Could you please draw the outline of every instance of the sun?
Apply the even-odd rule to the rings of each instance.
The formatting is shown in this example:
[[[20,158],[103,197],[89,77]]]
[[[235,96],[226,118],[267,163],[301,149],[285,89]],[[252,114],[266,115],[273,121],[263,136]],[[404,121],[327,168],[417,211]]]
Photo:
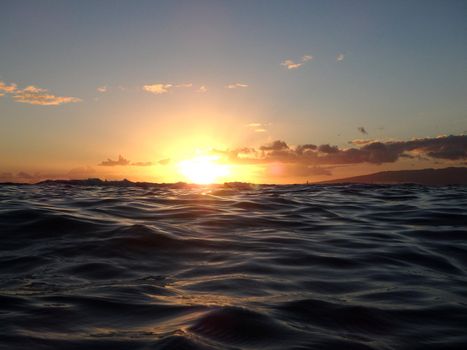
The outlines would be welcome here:
[[[215,156],[197,156],[197,157],[179,162],[178,165],[180,173],[191,183],[200,184],[210,184],[214,183],[219,179],[228,176],[230,173],[230,167],[225,164],[218,164],[219,157]]]

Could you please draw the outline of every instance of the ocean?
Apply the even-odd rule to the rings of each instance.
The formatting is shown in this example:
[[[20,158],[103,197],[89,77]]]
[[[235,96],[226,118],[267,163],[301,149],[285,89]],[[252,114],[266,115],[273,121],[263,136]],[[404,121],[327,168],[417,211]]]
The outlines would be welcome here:
[[[366,349],[467,349],[467,186],[429,187],[414,185],[336,185],[238,186],[75,186],[63,184],[0,185],[0,349],[62,349],[66,350],[87,349]]]

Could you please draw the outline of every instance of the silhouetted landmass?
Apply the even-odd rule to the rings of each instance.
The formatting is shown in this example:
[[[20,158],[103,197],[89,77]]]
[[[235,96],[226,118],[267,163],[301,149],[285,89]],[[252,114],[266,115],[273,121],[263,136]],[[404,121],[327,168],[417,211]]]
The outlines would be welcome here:
[[[450,168],[436,169],[408,170],[392,171],[385,171],[367,175],[346,178],[319,182],[319,184],[353,183],[376,184],[392,184],[411,183],[425,185],[467,185],[467,167],[448,167]]]
[[[367,175],[338,179],[314,183],[317,184],[359,183],[366,184],[396,184],[409,183],[425,185],[467,185],[467,167],[448,167],[450,168],[436,169],[408,170],[394,171],[385,171]],[[104,180],[97,178],[87,178],[89,179],[57,180],[46,180],[36,183],[40,185],[52,185],[56,184],[76,186],[100,186],[129,187],[133,186],[146,188],[153,187],[184,188],[191,188],[202,187],[203,185],[184,183],[186,182],[168,183],[134,182],[127,179],[119,180]],[[227,182],[223,184],[210,185],[217,187],[241,189],[252,189],[255,185],[243,182]],[[27,183],[0,182],[0,185],[21,185],[26,186],[34,184]]]
[[[193,185],[182,182],[172,183],[162,183],[140,182],[134,182],[127,179],[119,180],[102,180],[98,178],[90,178],[88,179],[60,180],[48,180],[42,181],[36,184],[59,184],[66,185],[89,186],[102,186],[125,187],[129,187],[133,186],[140,187],[152,187],[156,186],[159,187],[184,188],[196,185]]]
[[[0,185],[20,185],[24,186],[41,185],[57,185],[80,186],[101,186],[124,187],[141,187],[145,188],[154,187],[183,188],[191,188],[202,187],[206,185],[192,184],[183,182],[171,183],[134,182],[127,179],[119,180],[104,180],[97,178],[90,178],[86,179],[58,179],[54,180],[48,179],[34,184],[30,183],[0,182]],[[245,182],[227,182],[223,184],[214,184],[209,186],[241,189],[249,189],[253,187],[253,185]]]

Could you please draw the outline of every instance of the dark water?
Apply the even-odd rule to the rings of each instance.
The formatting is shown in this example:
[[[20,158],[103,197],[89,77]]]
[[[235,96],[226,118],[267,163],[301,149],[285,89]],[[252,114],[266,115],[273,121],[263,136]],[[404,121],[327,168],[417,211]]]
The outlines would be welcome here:
[[[0,349],[13,349],[357,349],[467,349],[467,187],[375,186],[267,186],[248,189],[208,188],[181,189],[159,188],[76,187],[62,185],[0,186]]]

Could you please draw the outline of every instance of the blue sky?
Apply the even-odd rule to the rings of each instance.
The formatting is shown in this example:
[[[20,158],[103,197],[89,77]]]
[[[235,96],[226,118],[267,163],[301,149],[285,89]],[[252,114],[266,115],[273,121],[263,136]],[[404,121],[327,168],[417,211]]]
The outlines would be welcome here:
[[[363,137],[388,140],[464,133],[467,129],[467,2],[449,1],[30,1],[4,1],[0,3],[0,81],[23,89],[29,86],[45,89],[57,96],[75,97],[81,101],[48,106],[19,103],[8,94],[0,97],[0,154],[13,172],[21,168],[18,157],[28,163],[36,159],[49,163],[95,164],[96,159],[122,153],[155,157],[171,156],[164,148],[168,138],[184,138],[187,130],[179,130],[182,124],[201,134],[204,127],[224,141],[222,147],[258,146],[276,139],[282,139],[293,145],[307,143],[345,145],[351,140]],[[171,84],[170,93],[157,95],[144,92],[142,85]],[[260,124],[264,132],[248,134],[241,129],[248,123]],[[289,60],[302,65],[291,70],[280,63]],[[248,86],[235,89],[225,89],[226,85],[236,83]],[[237,129],[235,137],[225,140],[233,128]],[[357,130],[362,125],[369,133],[364,135]],[[178,84],[193,84],[190,88],[174,87]],[[106,86],[106,93],[100,93],[95,89]],[[206,93],[196,93],[204,85]],[[305,54],[313,57],[303,62]]]

